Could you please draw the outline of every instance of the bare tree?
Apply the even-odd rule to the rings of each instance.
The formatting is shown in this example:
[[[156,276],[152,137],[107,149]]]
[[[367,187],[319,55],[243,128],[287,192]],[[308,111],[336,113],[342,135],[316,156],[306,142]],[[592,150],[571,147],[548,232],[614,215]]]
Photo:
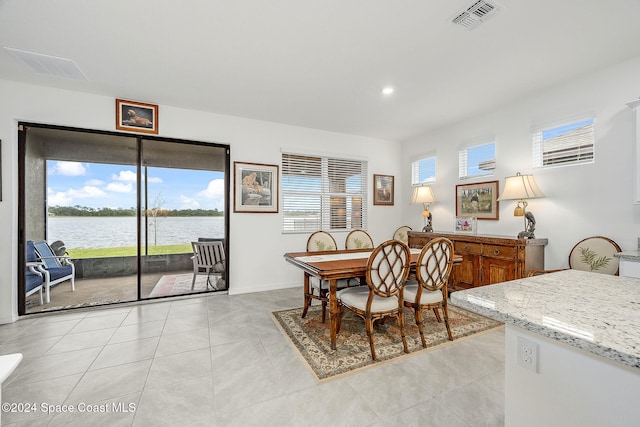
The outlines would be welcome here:
[[[149,227],[153,229],[154,237],[154,246],[157,246],[157,235],[159,224],[159,219],[168,216],[168,211],[162,208],[165,202],[162,193],[158,193],[154,200],[153,207],[145,211],[146,216],[150,219]]]

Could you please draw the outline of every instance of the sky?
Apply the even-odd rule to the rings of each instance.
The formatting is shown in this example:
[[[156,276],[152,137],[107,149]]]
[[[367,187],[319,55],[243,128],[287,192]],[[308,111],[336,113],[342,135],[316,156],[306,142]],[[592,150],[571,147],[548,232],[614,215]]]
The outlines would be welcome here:
[[[47,206],[83,206],[95,208],[129,208],[136,207],[136,168],[132,166],[81,162],[51,161],[47,162]],[[159,201],[162,208],[171,210],[178,209],[213,209],[224,210],[224,173],[221,172],[149,167],[147,171],[148,181],[148,196],[149,208],[155,207],[154,202]]]

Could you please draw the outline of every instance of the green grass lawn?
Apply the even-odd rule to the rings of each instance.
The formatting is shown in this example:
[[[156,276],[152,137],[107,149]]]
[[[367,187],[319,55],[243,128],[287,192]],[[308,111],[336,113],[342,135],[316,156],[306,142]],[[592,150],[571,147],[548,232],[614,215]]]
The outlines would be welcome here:
[[[69,256],[76,259],[81,258],[95,258],[110,257],[133,256],[137,256],[137,248],[134,246],[130,247],[97,248],[85,249],[68,249]],[[179,245],[148,246],[148,255],[154,255],[174,254],[183,253],[191,253],[192,249],[190,244],[183,244]]]

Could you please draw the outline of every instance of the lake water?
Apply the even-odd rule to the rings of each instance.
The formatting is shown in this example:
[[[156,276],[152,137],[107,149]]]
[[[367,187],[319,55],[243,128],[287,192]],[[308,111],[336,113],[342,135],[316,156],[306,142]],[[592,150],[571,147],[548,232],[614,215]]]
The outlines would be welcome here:
[[[67,217],[63,218],[51,217],[48,220],[48,242],[62,240],[67,248],[96,248],[130,246],[137,246],[136,230],[136,217]],[[157,245],[188,244],[193,241],[197,241],[199,237],[224,238],[224,217],[169,217],[158,219],[155,233],[152,219],[148,222],[148,245],[155,245],[154,234],[157,239]],[[144,234],[144,225],[142,229]]]

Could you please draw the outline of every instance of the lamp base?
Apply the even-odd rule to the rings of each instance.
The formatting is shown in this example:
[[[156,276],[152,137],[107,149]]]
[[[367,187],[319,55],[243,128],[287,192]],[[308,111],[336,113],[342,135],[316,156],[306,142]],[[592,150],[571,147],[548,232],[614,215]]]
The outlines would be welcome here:
[[[520,238],[534,239],[535,237],[534,233],[529,231],[525,231],[527,230],[519,232],[517,237]]]
[[[433,228],[431,224],[427,225],[425,225],[422,230],[424,232],[433,232]]]

